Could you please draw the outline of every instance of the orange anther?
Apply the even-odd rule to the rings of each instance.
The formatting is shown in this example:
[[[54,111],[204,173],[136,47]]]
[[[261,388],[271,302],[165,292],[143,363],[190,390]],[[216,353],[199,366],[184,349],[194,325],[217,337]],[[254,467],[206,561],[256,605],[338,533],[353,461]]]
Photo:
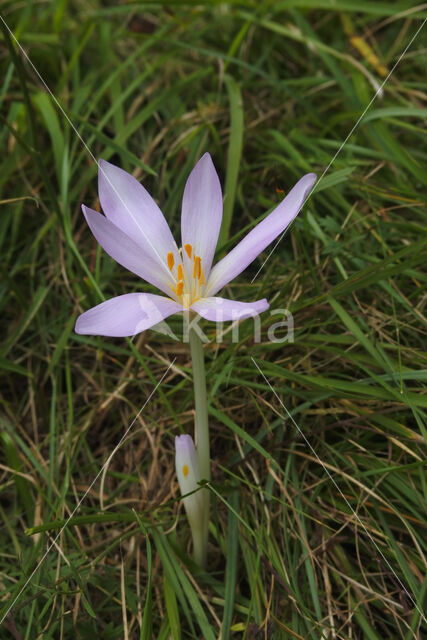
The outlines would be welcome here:
[[[200,256],[195,256],[194,259],[193,274],[193,278],[199,277],[200,270],[201,266],[201,260]]]
[[[172,270],[172,269],[174,265],[174,257],[172,252],[168,252],[167,257],[167,263],[170,270]]]
[[[183,269],[182,264],[179,264],[177,268],[178,280],[183,280]]]
[[[183,465],[182,470],[184,476],[187,476],[189,472],[189,469],[187,465]]]
[[[200,272],[198,278],[200,287],[202,284],[206,284],[206,283],[202,268],[200,263]]]
[[[176,288],[176,292],[179,298],[182,294],[183,293],[184,283],[183,281],[179,281]]]
[[[184,248],[189,258],[190,259],[191,259],[192,253],[192,248],[191,244],[186,244],[185,243]]]

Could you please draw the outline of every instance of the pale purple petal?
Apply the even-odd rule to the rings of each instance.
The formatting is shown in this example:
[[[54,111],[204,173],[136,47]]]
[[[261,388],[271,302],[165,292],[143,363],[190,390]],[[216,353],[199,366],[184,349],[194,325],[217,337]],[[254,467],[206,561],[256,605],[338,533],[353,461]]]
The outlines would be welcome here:
[[[263,299],[251,302],[243,302],[227,299],[220,297],[209,297],[198,300],[191,305],[191,309],[207,320],[218,322],[232,320],[239,320],[250,317],[256,316],[269,308],[269,304],[265,298]]]
[[[182,311],[182,305],[172,300],[159,295],[144,293],[130,293],[110,299],[90,309],[78,317],[75,328],[76,333],[88,335],[98,335],[114,337],[123,337],[135,335],[155,325],[174,313]]]
[[[261,222],[253,229],[219,262],[212,269],[207,285],[206,295],[213,295],[243,271],[270,243],[286,229],[299,212],[306,198],[310,192],[316,180],[316,174],[310,173],[301,178],[280,204]]]
[[[130,174],[106,161],[101,159],[98,164],[98,186],[101,205],[105,216],[146,251],[166,263],[167,253],[173,251],[177,260],[177,247],[170,230],[161,210],[143,186]]]
[[[209,154],[205,153],[195,166],[189,176],[185,188],[183,197],[181,223],[182,245],[190,244],[193,250],[193,254],[201,257],[201,265],[206,279],[208,278],[218,239],[222,218],[222,192],[218,176]]]
[[[200,475],[198,469],[198,459],[193,439],[188,433],[175,437],[176,463],[178,471],[180,471],[180,467],[182,463],[187,464],[191,469],[197,478],[196,482],[200,481]]]
[[[95,238],[106,252],[117,262],[143,279],[157,287],[168,295],[174,295],[170,286],[174,286],[174,281],[170,272],[166,265],[159,264],[155,258],[120,229],[103,215],[83,205],[82,209],[88,224]]]
[[[184,497],[183,501],[193,534],[203,529],[205,518],[205,505],[206,494],[199,490],[198,482],[201,480],[197,454],[193,440],[190,435],[185,434],[175,438],[175,443],[176,455],[175,459],[177,476],[181,493]]]

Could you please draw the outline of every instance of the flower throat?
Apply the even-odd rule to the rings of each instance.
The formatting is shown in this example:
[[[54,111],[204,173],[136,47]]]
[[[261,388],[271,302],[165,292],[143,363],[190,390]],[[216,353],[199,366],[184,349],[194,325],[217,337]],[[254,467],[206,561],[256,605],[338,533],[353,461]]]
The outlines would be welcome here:
[[[192,245],[187,243],[179,251],[180,260],[175,266],[175,260],[173,252],[167,252],[167,265],[175,281],[175,286],[170,285],[172,289],[185,307],[189,307],[194,302],[200,299],[203,287],[206,283],[202,267],[201,257],[195,254]]]

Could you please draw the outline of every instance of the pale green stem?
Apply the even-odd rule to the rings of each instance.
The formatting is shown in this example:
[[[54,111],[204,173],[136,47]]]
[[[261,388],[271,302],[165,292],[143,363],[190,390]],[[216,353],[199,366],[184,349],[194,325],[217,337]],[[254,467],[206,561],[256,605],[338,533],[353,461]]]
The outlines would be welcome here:
[[[199,336],[196,331],[190,328],[189,335],[190,348],[192,360],[194,392],[195,402],[195,440],[201,478],[209,481],[211,477],[210,470],[210,450],[206,382],[205,366],[204,361],[203,344]],[[203,489],[203,497],[205,508],[203,526],[196,540],[193,534],[194,554],[195,561],[203,568],[206,564],[208,533],[209,513],[209,502],[210,494],[208,489]]]
[[[192,531],[193,545],[193,558],[196,564],[200,567],[204,569],[206,568],[207,554],[207,536],[205,533],[205,526],[202,530]],[[207,490],[203,489],[202,491],[207,494],[207,499],[209,499],[209,494]]]
[[[197,449],[200,473],[203,479],[210,480],[210,453],[209,432],[205,368],[204,361],[203,344],[197,332],[191,328],[189,332],[189,338],[192,362],[196,420],[195,421],[195,441]]]

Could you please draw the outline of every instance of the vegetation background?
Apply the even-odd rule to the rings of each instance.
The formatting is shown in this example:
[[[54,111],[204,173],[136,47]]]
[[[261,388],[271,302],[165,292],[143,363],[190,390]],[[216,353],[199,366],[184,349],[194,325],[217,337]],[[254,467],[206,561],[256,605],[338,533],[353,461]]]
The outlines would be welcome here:
[[[0,638],[17,639],[312,639],[420,639],[426,630],[425,525],[425,353],[426,251],[426,27],[427,8],[409,1],[252,0],[231,2],[2,1],[0,176],[1,311],[0,508]],[[194,416],[188,346],[151,330],[132,340],[77,336],[73,330],[77,315],[105,298],[140,289],[142,284],[101,251],[84,222],[80,204],[98,207],[95,158],[104,157],[134,174],[150,190],[178,235],[181,197],[189,170],[205,150],[212,154],[225,191],[226,221],[218,257],[271,209],[304,172],[326,172],[318,189],[259,273],[267,251],[225,292],[245,301],[267,296],[273,308],[288,307],[295,321],[295,343],[273,344],[266,339],[272,316],[263,314],[261,343],[253,341],[252,320],[241,324],[239,342],[215,341],[214,325],[203,323],[212,341],[206,348],[212,440],[213,469],[209,572],[198,571],[189,557],[190,542],[174,472],[174,435],[192,430]],[[398,60],[398,65],[366,113],[366,107]],[[133,420],[128,436],[113,456],[109,457]],[[169,325],[179,333],[178,316]]]

